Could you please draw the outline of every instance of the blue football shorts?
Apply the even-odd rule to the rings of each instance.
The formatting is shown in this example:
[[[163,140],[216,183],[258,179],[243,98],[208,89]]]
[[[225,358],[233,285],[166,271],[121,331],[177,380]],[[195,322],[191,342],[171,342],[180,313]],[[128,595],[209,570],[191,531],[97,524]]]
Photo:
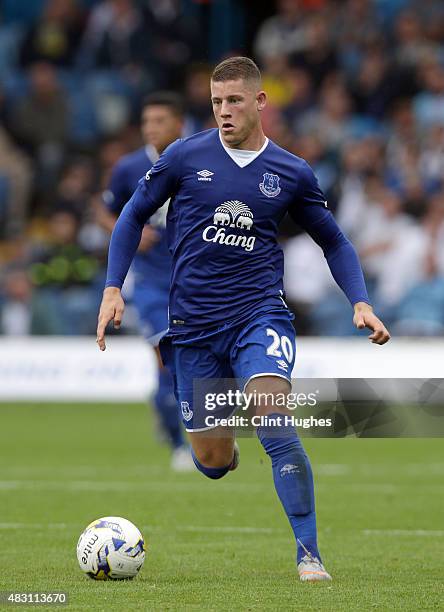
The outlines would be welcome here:
[[[161,337],[163,336],[168,328],[168,306],[169,292],[162,288],[152,287],[148,288],[136,283],[133,294],[133,302],[138,315],[139,324],[139,328],[145,340],[153,346],[157,346]]]
[[[206,335],[202,333],[195,337],[170,335],[164,336],[159,344],[163,361],[173,375],[176,398],[181,409],[185,429],[189,432],[205,431],[215,426],[207,423],[209,414],[218,418],[228,418],[237,408],[230,405],[208,409],[202,393],[196,393],[196,387],[223,394],[231,386],[234,378],[238,387],[242,391],[251,379],[264,375],[278,376],[291,382],[291,375],[295,360],[295,333],[288,310],[282,310],[261,314],[245,323],[226,328],[221,328],[216,332]]]

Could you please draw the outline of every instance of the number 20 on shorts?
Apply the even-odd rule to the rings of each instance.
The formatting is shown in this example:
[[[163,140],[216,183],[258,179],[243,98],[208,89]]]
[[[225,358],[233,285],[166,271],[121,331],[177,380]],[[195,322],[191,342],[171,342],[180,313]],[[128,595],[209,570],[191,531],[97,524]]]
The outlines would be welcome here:
[[[271,344],[267,349],[267,355],[280,358],[283,354],[286,360],[290,363],[292,362],[294,354],[294,350],[293,345],[290,339],[285,335],[280,336],[275,330],[271,328],[267,328],[266,332],[267,336],[271,337],[273,340]]]

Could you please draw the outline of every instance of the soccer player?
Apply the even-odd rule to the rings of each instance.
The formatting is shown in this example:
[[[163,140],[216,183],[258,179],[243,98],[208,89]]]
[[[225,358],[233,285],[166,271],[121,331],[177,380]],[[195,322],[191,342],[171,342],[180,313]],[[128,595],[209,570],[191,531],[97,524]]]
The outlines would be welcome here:
[[[296,538],[298,572],[302,581],[330,580],[318,550],[312,469],[294,427],[279,425],[279,417],[286,411],[278,406],[277,398],[288,394],[295,355],[295,337],[290,315],[283,298],[283,255],[277,241],[279,223],[287,212],[321,246],[332,274],[354,308],[354,325],[371,329],[370,341],[384,345],[390,334],[372,311],[357,254],[334,220],[311,168],[304,160],[282,149],[264,135],[259,115],[267,103],[259,70],[250,58],[240,57],[225,60],[216,67],[211,77],[211,98],[218,129],[211,129],[171,144],[142,181],[122,212],[111,239],[107,282],[99,315],[97,341],[101,350],[105,350],[105,327],[111,320],[120,328],[124,306],[120,290],[146,221],[167,198],[171,197],[167,220],[168,240],[173,259],[169,306],[169,331],[161,340],[162,357],[174,375],[176,394],[191,441],[195,466],[207,477],[218,480],[238,465],[238,451],[232,430],[224,428],[209,435],[204,405],[193,396],[193,379],[234,378],[244,382],[249,397],[274,397],[276,401],[256,402],[256,415],[269,417],[266,425],[257,427],[257,435],[271,462],[275,487]],[[219,416],[231,414],[232,406],[219,409]]]
[[[168,203],[164,203],[143,228],[140,243],[134,259],[133,271],[135,276],[133,300],[138,314],[141,331],[146,340],[155,348],[159,365],[158,372],[158,386],[154,399],[154,403],[163,429],[166,433],[172,448],[171,466],[174,471],[186,471],[194,468],[188,446],[184,441],[183,430],[179,410],[174,396],[173,379],[168,370],[162,365],[157,345],[160,337],[168,329],[168,300],[171,266],[171,256],[168,250],[165,226]],[[165,148],[182,135],[184,117],[181,98],[173,92],[158,92],[150,95],[145,101],[142,108],[141,125],[142,136],[145,146],[121,158],[113,169],[108,188],[102,195],[102,203],[96,207],[99,223],[111,233],[122,209],[136,188],[139,180],[151,168]]]

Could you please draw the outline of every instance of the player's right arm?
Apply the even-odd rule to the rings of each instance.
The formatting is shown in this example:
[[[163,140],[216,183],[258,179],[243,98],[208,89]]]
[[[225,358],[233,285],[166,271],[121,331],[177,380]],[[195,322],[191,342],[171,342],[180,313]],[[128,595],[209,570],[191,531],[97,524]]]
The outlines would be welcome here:
[[[178,140],[167,148],[145,177],[141,179],[135,192],[123,209],[114,227],[109,247],[107,277],[103,298],[99,313],[97,332],[97,340],[100,350],[105,350],[105,330],[109,322],[114,321],[114,327],[118,329],[121,323],[124,309],[124,304],[121,294],[121,289],[139,244],[145,223],[168,198],[172,197],[178,188],[180,173],[182,141]]]

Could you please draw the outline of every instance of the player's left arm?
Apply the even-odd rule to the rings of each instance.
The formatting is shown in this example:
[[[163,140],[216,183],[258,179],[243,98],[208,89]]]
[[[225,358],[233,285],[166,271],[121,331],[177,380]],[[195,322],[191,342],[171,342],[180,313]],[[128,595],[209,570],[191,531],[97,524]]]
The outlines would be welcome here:
[[[354,305],[354,311],[353,324],[359,329],[369,328],[372,332],[369,337],[369,338],[373,343],[381,345],[386,343],[390,339],[390,335],[387,329],[383,323],[373,312],[372,306],[364,302],[359,302]]]
[[[300,172],[297,196],[293,205],[288,211],[291,216],[315,241],[322,248],[332,274],[336,282],[346,295],[354,309],[353,323],[359,330],[366,327],[372,331],[369,338],[373,343],[381,345],[386,343],[390,338],[390,334],[382,322],[373,312],[369,299],[361,266],[356,250],[337,224],[332,214],[328,209],[326,199],[310,166],[305,163]]]

